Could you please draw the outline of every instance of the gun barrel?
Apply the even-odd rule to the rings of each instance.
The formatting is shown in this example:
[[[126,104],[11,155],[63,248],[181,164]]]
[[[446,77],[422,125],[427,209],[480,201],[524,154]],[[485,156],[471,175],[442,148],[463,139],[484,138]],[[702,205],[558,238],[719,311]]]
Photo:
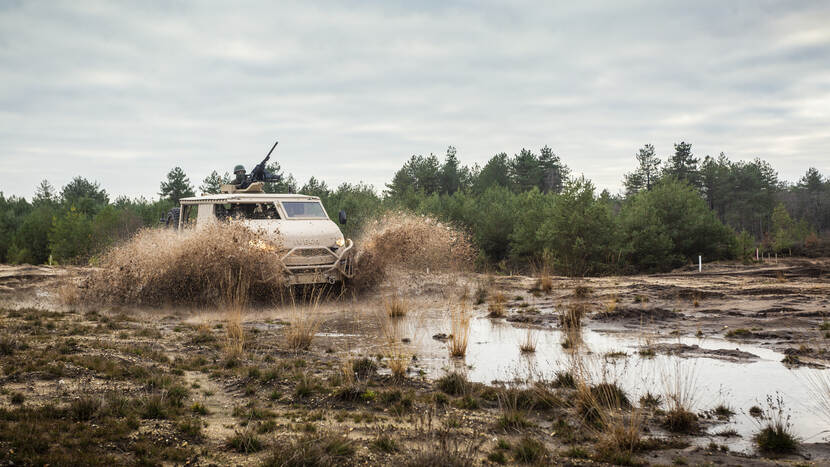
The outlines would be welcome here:
[[[277,140],[267,154],[266,159],[267,160],[278,144],[278,140]]]

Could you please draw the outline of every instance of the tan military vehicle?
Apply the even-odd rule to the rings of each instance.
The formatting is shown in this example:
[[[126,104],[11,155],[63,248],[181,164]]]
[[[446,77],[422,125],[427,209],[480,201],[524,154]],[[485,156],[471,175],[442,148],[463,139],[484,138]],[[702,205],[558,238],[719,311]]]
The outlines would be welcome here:
[[[262,249],[263,254],[278,254],[287,272],[287,284],[292,285],[302,284],[333,283],[352,277],[351,258],[353,243],[351,239],[345,239],[338,226],[330,219],[318,197],[295,194],[271,194],[262,192],[262,183],[254,183],[243,190],[237,190],[234,185],[224,185],[221,193],[180,199],[180,207],[170,211],[165,222],[168,227],[178,229],[199,228],[215,222],[239,222],[257,232],[261,232],[273,237],[281,247],[279,251],[265,244],[250,246]],[[340,211],[340,224],[346,223],[345,212]]]
[[[199,228],[218,222],[239,222],[255,231],[273,237],[281,247],[277,248],[265,242],[249,245],[262,250],[262,254],[278,254],[286,272],[286,285],[316,284],[325,283],[333,284],[352,277],[352,240],[345,238],[336,224],[331,221],[318,197],[295,194],[278,194],[264,193],[264,183],[280,181],[280,177],[269,173],[264,167],[278,143],[274,143],[264,160],[246,175],[243,165],[236,166],[234,172],[237,177],[234,183],[222,185],[219,193],[180,199],[180,206],[172,209],[161,220],[167,227],[176,229]],[[346,224],[346,214],[342,209],[339,213],[339,223]]]

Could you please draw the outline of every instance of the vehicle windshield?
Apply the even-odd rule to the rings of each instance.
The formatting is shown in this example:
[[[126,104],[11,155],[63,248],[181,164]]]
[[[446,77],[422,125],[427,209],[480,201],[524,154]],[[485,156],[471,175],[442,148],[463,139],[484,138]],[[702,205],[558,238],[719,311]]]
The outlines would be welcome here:
[[[282,203],[288,218],[327,218],[327,217],[323,208],[319,201],[284,201]]]
[[[250,219],[254,220],[271,219],[280,219],[275,203],[265,202],[263,203],[228,203],[215,205],[215,214],[218,219]]]

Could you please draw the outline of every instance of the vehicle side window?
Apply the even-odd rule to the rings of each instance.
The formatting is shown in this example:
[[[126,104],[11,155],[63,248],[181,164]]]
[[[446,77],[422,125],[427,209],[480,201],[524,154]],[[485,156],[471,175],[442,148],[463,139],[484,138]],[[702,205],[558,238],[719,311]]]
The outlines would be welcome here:
[[[280,217],[275,204],[270,202],[264,202],[260,203],[228,203],[215,205],[214,210],[217,219],[250,219],[254,220],[273,219],[280,219]]]

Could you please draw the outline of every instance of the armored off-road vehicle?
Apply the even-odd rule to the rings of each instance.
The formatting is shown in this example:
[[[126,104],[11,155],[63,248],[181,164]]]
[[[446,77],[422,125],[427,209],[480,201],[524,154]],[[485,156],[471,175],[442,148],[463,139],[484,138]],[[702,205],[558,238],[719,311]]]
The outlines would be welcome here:
[[[352,239],[345,239],[337,225],[329,217],[318,197],[299,194],[272,194],[263,192],[264,183],[279,179],[263,170],[271,152],[241,183],[222,185],[220,194],[208,194],[180,199],[180,206],[171,210],[162,221],[169,228],[177,229],[198,228],[217,222],[239,222],[255,231],[274,237],[280,245],[278,249],[263,243],[250,246],[262,250],[262,254],[278,254],[286,272],[286,285],[327,283],[332,284],[352,277]],[[339,211],[339,223],[346,224],[345,211]]]

